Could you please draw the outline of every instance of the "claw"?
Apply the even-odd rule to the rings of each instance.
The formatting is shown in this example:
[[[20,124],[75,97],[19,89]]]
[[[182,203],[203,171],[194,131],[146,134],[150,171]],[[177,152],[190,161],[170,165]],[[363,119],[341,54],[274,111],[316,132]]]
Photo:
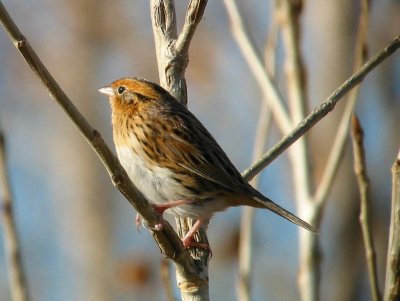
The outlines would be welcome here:
[[[211,252],[211,249],[208,243],[200,243],[194,240],[194,235],[201,227],[205,221],[206,220],[199,218],[187,233],[183,239],[182,238],[182,242],[185,248],[195,247],[205,249]]]
[[[142,218],[137,212],[135,220],[136,226],[137,231],[140,233],[140,227],[142,223]]]
[[[178,200],[174,201],[170,201],[162,204],[151,204],[155,212],[159,214],[159,223],[155,225],[155,226],[151,228],[152,230],[160,231],[163,229],[163,225],[164,221],[163,214],[165,210],[178,206],[194,202],[194,200]],[[150,228],[147,224],[146,226],[148,228]]]
[[[142,223],[143,227],[157,231],[161,231],[164,227],[163,225],[164,221],[163,214],[165,210],[178,206],[188,204],[194,202],[194,200],[177,200],[175,201],[171,201],[161,204],[151,204],[151,205],[156,213],[159,214],[159,223],[152,227],[150,227],[146,222],[142,221],[142,217],[138,214],[136,216],[136,228],[140,233],[140,226]],[[192,233],[189,238],[188,234],[185,236],[186,240],[186,246],[183,240],[185,247],[195,246],[196,242],[192,242],[194,233],[196,232],[203,222],[203,220],[196,229],[195,227],[200,220],[199,219],[188,233]],[[204,244],[206,246],[202,246],[198,242],[196,246],[208,249],[207,248],[208,245]],[[193,228],[195,228],[193,232]]]

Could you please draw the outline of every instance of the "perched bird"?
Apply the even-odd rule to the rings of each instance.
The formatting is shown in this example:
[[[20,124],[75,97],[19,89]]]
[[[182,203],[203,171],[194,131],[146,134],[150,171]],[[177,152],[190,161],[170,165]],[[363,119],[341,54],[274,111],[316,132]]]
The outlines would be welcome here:
[[[234,166],[220,146],[199,120],[184,106],[159,85],[140,78],[128,77],[116,81],[98,91],[109,96],[112,112],[113,137],[118,157],[132,181],[161,215],[164,209],[179,217],[189,217],[197,221],[182,240],[185,247],[194,246],[193,236],[203,223],[208,222],[214,213],[232,206],[245,205],[258,208],[266,208],[286,219],[308,230],[317,232],[315,228],[281,207],[249,185]]]

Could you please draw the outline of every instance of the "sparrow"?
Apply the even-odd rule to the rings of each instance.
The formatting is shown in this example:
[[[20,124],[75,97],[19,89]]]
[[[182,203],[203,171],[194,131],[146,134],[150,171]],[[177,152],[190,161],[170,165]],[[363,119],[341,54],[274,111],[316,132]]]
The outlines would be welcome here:
[[[205,127],[189,110],[158,84],[137,77],[125,77],[117,80],[97,91],[109,97],[112,113],[113,138],[118,158],[131,180],[161,216],[165,210],[178,217],[192,218],[196,221],[181,241],[186,248],[194,246],[193,236],[202,225],[209,222],[214,213],[232,207],[243,205],[259,208],[268,209],[293,223],[313,232],[318,232],[315,228],[295,215],[286,210],[258,191],[246,182],[217,142]],[[158,228],[162,229],[162,222]]]

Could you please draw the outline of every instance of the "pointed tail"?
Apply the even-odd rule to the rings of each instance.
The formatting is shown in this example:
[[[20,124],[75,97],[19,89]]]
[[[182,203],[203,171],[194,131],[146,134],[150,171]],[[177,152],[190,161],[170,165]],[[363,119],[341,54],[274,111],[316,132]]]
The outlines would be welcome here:
[[[264,196],[261,193],[257,193],[257,195],[253,196],[253,199],[258,202],[261,206],[260,207],[269,209],[270,210],[280,216],[290,221],[291,222],[304,228],[315,233],[319,233],[319,231],[314,227],[309,224],[290,212],[281,207],[268,198]]]

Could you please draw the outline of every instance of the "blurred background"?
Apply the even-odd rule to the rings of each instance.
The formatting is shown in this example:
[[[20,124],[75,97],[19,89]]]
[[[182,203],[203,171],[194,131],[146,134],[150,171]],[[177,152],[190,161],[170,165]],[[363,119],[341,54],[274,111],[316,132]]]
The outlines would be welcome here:
[[[15,213],[30,293],[32,300],[166,300],[166,295],[161,281],[160,266],[163,257],[147,230],[135,231],[135,211],[114,187],[98,158],[57,104],[53,101],[16,50],[4,32],[0,29],[0,123],[7,140],[8,164],[15,203]],[[120,77],[132,75],[158,82],[158,76],[148,1],[98,1],[4,0],[4,4],[14,20],[60,85],[93,126],[100,131],[108,144],[113,148],[109,104],[96,90]],[[231,34],[225,8],[221,1],[209,1],[204,18],[199,26],[191,46],[187,75],[189,108],[207,127],[241,171],[251,164],[253,142],[262,95]],[[364,80],[356,111],[365,129],[365,143],[371,187],[373,232],[377,248],[380,286],[383,287],[390,207],[391,176],[390,169],[400,147],[400,56],[398,51]],[[321,233],[323,259],[321,300],[370,300],[365,261],[358,221],[358,191],[352,169],[351,151],[348,147],[323,218]],[[320,103],[351,74],[356,32],[360,6],[358,1],[337,0],[306,1],[302,19],[302,43],[308,75],[309,98],[312,108]],[[255,218],[253,300],[297,300],[297,227],[265,211],[257,211]],[[208,232],[213,255],[210,265],[210,293],[213,300],[234,300],[237,277],[237,243],[241,209],[236,208],[217,215],[211,222]],[[369,50],[372,55],[400,32],[400,0],[382,0],[372,2],[369,36]],[[294,212],[291,170],[285,154],[279,158],[261,175],[260,190],[286,208]],[[339,107],[311,131],[314,176],[317,184],[325,165],[343,105]],[[271,1],[239,1],[245,18],[257,45],[262,49],[268,33]],[[0,239],[0,300],[10,300],[4,257],[3,243]],[[176,1],[178,28],[182,25],[187,1]],[[275,127],[267,147],[272,146],[282,135]],[[279,68],[277,77],[280,86],[285,87],[283,71]],[[284,55],[278,52],[278,64]]]

